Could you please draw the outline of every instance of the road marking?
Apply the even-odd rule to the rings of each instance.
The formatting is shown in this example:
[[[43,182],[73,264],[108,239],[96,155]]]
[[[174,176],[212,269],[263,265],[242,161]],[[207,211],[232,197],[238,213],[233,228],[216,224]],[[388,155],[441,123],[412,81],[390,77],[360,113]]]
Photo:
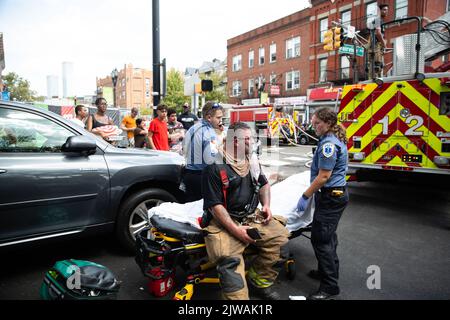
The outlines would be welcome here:
[[[286,157],[288,158],[284,158],[283,160],[292,161],[307,161],[311,160],[311,158],[297,157]]]
[[[291,164],[290,162],[275,160],[262,160],[260,161],[261,165],[266,166],[285,166]]]

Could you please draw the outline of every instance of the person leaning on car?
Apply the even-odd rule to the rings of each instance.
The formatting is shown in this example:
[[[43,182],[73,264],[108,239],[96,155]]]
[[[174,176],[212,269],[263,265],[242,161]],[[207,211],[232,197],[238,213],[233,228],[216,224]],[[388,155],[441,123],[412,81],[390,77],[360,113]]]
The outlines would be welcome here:
[[[86,107],[82,105],[77,105],[75,108],[75,118],[71,119],[71,121],[80,126],[83,128],[87,127],[86,126],[85,122],[87,117],[89,113]]]
[[[99,98],[94,102],[97,107],[97,113],[90,115],[87,121],[86,126],[87,130],[95,134],[99,135],[103,138],[106,138],[106,135],[101,131],[95,130],[96,128],[109,125],[114,125],[113,120],[106,114],[107,106],[107,100],[103,98]]]

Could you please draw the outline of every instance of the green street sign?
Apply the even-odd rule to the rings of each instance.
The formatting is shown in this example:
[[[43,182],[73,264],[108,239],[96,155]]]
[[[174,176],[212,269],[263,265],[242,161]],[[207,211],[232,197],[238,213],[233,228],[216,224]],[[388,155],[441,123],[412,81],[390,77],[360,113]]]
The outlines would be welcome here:
[[[344,44],[344,46],[340,47],[338,52],[340,53],[338,54],[349,54],[353,55],[354,53],[354,45]],[[357,46],[356,49],[356,55],[360,57],[363,57],[364,55],[364,49],[363,47]]]

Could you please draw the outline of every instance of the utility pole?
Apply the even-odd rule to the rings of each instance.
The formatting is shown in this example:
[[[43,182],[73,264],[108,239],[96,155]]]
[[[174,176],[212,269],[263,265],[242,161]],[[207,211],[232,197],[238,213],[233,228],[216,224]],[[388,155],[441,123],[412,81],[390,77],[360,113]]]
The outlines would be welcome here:
[[[153,88],[154,96],[153,94],[154,115],[156,115],[156,106],[160,103],[161,93],[161,87],[160,64],[160,28],[159,5],[159,0],[152,0],[152,9],[153,41]]]

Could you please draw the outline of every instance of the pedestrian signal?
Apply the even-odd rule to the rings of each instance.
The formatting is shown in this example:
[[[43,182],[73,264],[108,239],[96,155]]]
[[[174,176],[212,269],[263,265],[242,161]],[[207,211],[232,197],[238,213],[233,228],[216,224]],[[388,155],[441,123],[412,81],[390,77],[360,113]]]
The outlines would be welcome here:
[[[337,49],[341,47],[342,46],[343,38],[343,28],[339,27],[334,27],[334,48]]]
[[[324,45],[323,49],[327,51],[333,51],[334,49],[334,37],[333,30],[327,30],[324,34]]]
[[[203,92],[208,92],[213,91],[213,81],[211,80],[202,80],[201,83],[201,88]]]

